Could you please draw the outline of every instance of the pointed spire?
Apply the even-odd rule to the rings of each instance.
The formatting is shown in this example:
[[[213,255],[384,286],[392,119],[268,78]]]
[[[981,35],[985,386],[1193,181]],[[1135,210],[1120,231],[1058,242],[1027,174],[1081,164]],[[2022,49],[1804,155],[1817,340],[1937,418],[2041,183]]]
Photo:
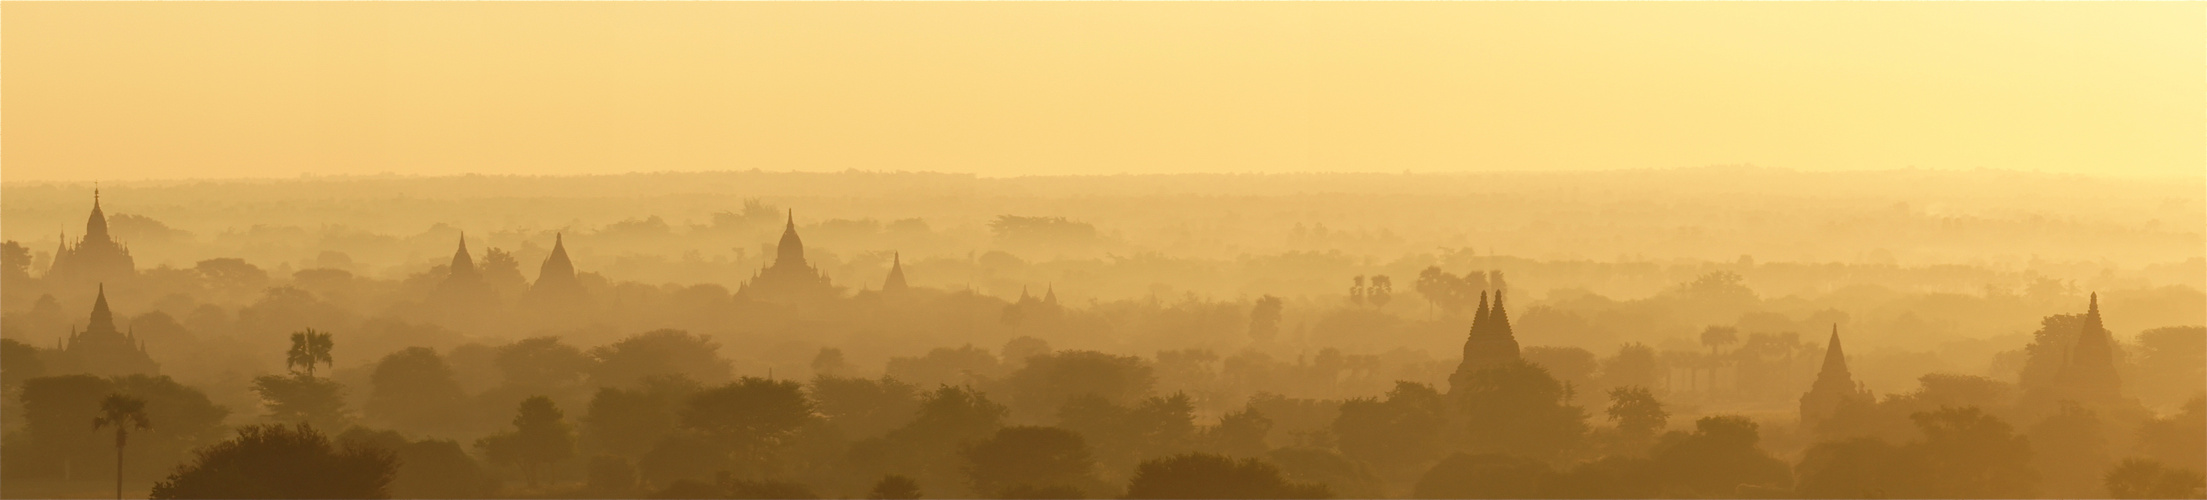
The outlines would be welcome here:
[[[1494,306],[1489,312],[1490,316],[1487,321],[1490,331],[1494,334],[1506,339],[1511,339],[1514,348],[1514,337],[1505,306],[1504,298],[1506,289],[1498,287],[1494,294]],[[1495,273],[1498,278],[1499,273]]]
[[[110,332],[115,330],[112,314],[107,300],[104,294],[104,282],[98,287],[98,294],[90,318],[87,331],[97,331]]]
[[[110,241],[107,222],[100,204],[98,190],[95,186],[95,198],[93,207],[87,221],[87,231],[85,237],[87,243],[95,242]]]
[[[555,244],[550,254],[541,265],[537,281],[534,287],[560,286],[564,287],[571,286],[575,279],[575,272],[569,257],[564,247],[563,234],[555,232]]]
[[[1043,299],[1043,302],[1050,305],[1057,305],[1057,298],[1054,292],[1054,284],[1050,284],[1046,290],[1046,294]]]
[[[459,239],[458,246],[450,265],[449,272],[452,277],[472,276],[476,274],[476,270],[466,246],[464,232]]]
[[[2115,342],[2110,332],[2105,328],[2097,302],[2097,294],[2093,292],[2082,327],[2070,352],[2068,363],[2057,374],[2057,383],[2061,385],[2065,395],[2081,402],[2093,401],[2104,402],[2121,396],[2120,377],[2115,366]]]
[[[1480,293],[1480,298],[1479,303],[1473,317],[1473,321],[1471,329],[1474,334],[1484,333],[1485,329],[1485,321],[1489,315],[1490,309],[1487,291],[1483,290]]]
[[[887,291],[902,290],[908,287],[907,281],[901,268],[901,254],[893,254],[892,267],[885,281],[882,290]]]
[[[1847,367],[1840,338],[1837,331],[1836,322],[1832,326],[1832,331],[1828,341],[1827,351],[1820,377],[1836,376],[1842,379],[1850,379],[1851,375]]]
[[[793,210],[790,210],[783,235],[781,237],[776,250],[777,254],[773,267],[787,267],[797,268],[808,267],[804,255],[804,246],[794,226]]]

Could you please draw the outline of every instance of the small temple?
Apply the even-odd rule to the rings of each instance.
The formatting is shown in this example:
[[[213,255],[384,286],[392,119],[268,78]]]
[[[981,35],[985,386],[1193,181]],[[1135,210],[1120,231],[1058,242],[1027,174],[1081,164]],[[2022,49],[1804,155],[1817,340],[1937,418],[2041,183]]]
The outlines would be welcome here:
[[[99,192],[94,189],[94,201],[83,236],[72,246],[64,235],[45,277],[50,281],[77,282],[87,284],[121,281],[135,274],[134,261],[127,247],[114,240],[110,234],[107,219],[101,206]]]
[[[788,216],[784,231],[777,245],[775,260],[739,288],[738,294],[765,299],[806,299],[833,295],[836,291],[826,276],[807,262],[804,245],[794,225],[793,210]]]
[[[158,365],[146,352],[143,341],[117,328],[102,285],[94,304],[86,329],[72,332],[62,341],[58,349],[72,367],[82,372],[100,376],[116,376],[134,374],[158,374]]]

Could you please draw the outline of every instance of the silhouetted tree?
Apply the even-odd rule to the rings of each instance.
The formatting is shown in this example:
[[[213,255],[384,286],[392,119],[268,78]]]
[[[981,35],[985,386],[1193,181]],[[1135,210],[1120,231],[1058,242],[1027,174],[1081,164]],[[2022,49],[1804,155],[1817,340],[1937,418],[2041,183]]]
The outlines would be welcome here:
[[[364,499],[385,498],[396,470],[396,458],[388,450],[348,446],[340,448],[307,424],[293,426],[275,425],[249,426],[238,430],[238,437],[200,450],[195,461],[178,469],[168,479],[153,485],[152,499]]]
[[[1521,360],[1471,372],[1453,395],[1458,412],[1462,415],[1464,444],[1472,453],[1499,453],[1530,457],[1556,457],[1578,446],[1586,430],[1585,410],[1568,404],[1569,393],[1562,385],[1539,367]]]
[[[1413,498],[1543,498],[1548,484],[1555,480],[1556,473],[1547,465],[1535,460],[1499,454],[1481,454],[1475,455],[1458,453],[1440,461],[1417,480],[1413,493]]]
[[[1400,380],[1384,399],[1366,398],[1351,399],[1341,404],[1339,415],[1330,427],[1338,440],[1338,447],[1344,455],[1371,465],[1386,475],[1414,474],[1417,467],[1440,458],[1444,450],[1441,439],[1443,428],[1447,421],[1445,398],[1429,385]]]
[[[966,482],[959,463],[941,458],[956,453],[962,443],[975,442],[993,435],[1001,427],[1008,413],[1005,407],[993,402],[983,394],[969,388],[944,386],[923,395],[918,412],[911,421],[883,436],[856,442],[848,450],[849,462],[862,474],[888,473],[912,476],[933,488],[961,485]],[[955,493],[937,492],[943,496],[962,496]]]
[[[635,335],[609,345],[593,348],[589,354],[597,362],[590,372],[592,382],[602,386],[629,386],[651,375],[683,374],[708,385],[731,380],[733,372],[731,363],[718,355],[719,344],[706,337],[679,330],[663,329]]]
[[[1140,357],[1112,355],[1093,351],[1061,351],[1052,354],[1030,358],[1026,366],[1011,374],[1005,382],[1010,391],[1013,408],[1025,415],[1046,415],[1061,409],[1069,399],[1085,395],[1093,395],[1115,404],[1128,404],[1148,394],[1156,382],[1151,368]]]
[[[453,431],[455,424],[467,421],[452,414],[467,408],[466,395],[456,380],[453,371],[435,351],[424,347],[411,347],[386,356],[377,364],[371,378],[372,390],[361,411],[367,419],[402,429],[417,431]]]
[[[1585,462],[1559,472],[1543,491],[1543,496],[1549,498],[1660,498],[1668,495],[1664,489],[1664,477],[1655,463],[1648,458],[1607,456],[1596,460]]]
[[[1624,386],[1611,389],[1608,394],[1612,402],[1605,412],[1607,416],[1616,426],[1620,436],[1630,448],[1637,449],[1649,443],[1666,428],[1669,415],[1662,403],[1645,388],[1637,386]]]
[[[222,425],[229,411],[211,402],[204,393],[163,376],[133,375],[107,379],[84,374],[26,379],[17,400],[4,405],[11,413],[6,419],[10,427],[0,439],[4,480],[25,484],[40,479],[78,479],[97,476],[105,463],[118,459],[106,454],[116,451],[96,444],[113,439],[112,430],[87,424],[104,417],[106,397],[117,394],[144,402],[142,409],[148,421],[159,424],[147,429],[127,428],[127,448],[119,450],[125,483],[146,484],[165,475],[188,458],[192,449],[224,439],[230,432]],[[127,417],[119,423],[134,428]]]
[[[1371,285],[1367,288],[1365,300],[1372,304],[1377,309],[1383,309],[1392,299],[1392,282],[1390,277],[1383,275],[1378,275],[1371,278]]]
[[[740,499],[814,499],[819,497],[803,484],[778,480],[760,480],[738,479],[724,473],[717,482],[724,493],[716,498]]]
[[[705,390],[691,396],[678,415],[683,427],[694,431],[722,448],[734,451],[736,460],[764,460],[768,451],[785,444],[798,429],[813,419],[813,405],[803,394],[801,385],[793,381],[745,377],[724,386]]]
[[[1218,424],[1202,428],[1199,437],[1205,450],[1215,453],[1236,457],[1251,457],[1263,455],[1270,449],[1266,440],[1275,423],[1253,407],[1246,408],[1220,416]]]
[[[1663,387],[1666,369],[1652,347],[1632,341],[1620,347],[1617,353],[1603,362],[1601,379],[1611,387],[1626,386],[1637,386],[1655,389]]]
[[[307,378],[314,377],[314,368],[317,363],[326,364],[333,364],[332,351],[334,344],[331,334],[327,332],[321,332],[310,328],[291,334],[291,346],[287,353],[287,367],[293,370],[302,371]]]
[[[1037,486],[1075,486],[1088,478],[1093,462],[1089,449],[1080,435],[1065,429],[1050,427],[1015,426],[999,429],[993,437],[964,449],[960,454],[966,461],[967,478],[975,491],[993,495],[1004,493],[1005,489],[1016,485]]]
[[[345,387],[331,379],[313,377],[305,373],[294,373],[289,375],[266,375],[255,377],[252,390],[259,395],[268,410],[270,419],[280,422],[314,425],[327,428],[342,427],[350,421],[344,410]]]
[[[1818,443],[1808,448],[1796,468],[1796,494],[1803,498],[1918,498],[1928,493],[1928,481],[1920,451],[1911,447],[1895,446],[1875,438],[1863,437]]]
[[[151,423],[145,411],[146,401],[120,394],[110,394],[101,402],[100,415],[91,421],[93,428],[114,427],[114,443],[116,454],[116,495],[118,500],[122,497],[124,452],[131,428],[143,430],[151,428]]]
[[[574,440],[573,433],[563,414],[549,398],[540,396],[527,399],[520,404],[513,422],[514,430],[480,438],[475,444],[491,462],[516,466],[522,473],[528,486],[534,488],[539,485],[544,467],[571,458],[574,453]]]
[[[2148,420],[2139,426],[2137,434],[2138,451],[2149,457],[2159,460],[2171,467],[2195,471],[2207,470],[2207,455],[2195,452],[2207,448],[2207,395],[2193,397],[2185,403],[2178,414]]]
[[[638,475],[646,485],[662,485],[670,490],[683,481],[701,481],[711,479],[714,472],[728,469],[730,457],[729,451],[697,438],[689,436],[671,435],[655,443],[638,461]]]
[[[593,360],[578,348],[566,344],[558,337],[545,336],[525,339],[498,348],[495,362],[503,377],[503,384],[524,394],[550,394],[564,392],[567,388],[579,385],[583,376],[591,370]],[[623,387],[628,384],[600,383],[604,386]]]
[[[1095,395],[1084,395],[1068,401],[1058,414],[1061,426],[1075,431],[1095,443],[1097,460],[1108,470],[1124,470],[1142,457],[1157,456],[1188,451],[1194,448],[1193,404],[1185,394],[1177,393],[1170,396],[1146,398],[1132,406],[1120,406]]]
[[[2086,498],[2103,494],[2104,481],[2103,474],[2114,463],[2098,414],[2074,402],[2063,401],[2056,413],[2029,427],[2027,435],[2034,457],[2033,461],[2044,493],[2061,497]]]
[[[906,423],[919,408],[919,396],[914,386],[886,377],[876,380],[820,376],[812,381],[810,393],[817,412],[829,422],[853,437],[868,437],[877,436]]]
[[[1973,407],[1943,409],[1910,415],[1924,435],[1923,450],[1926,473],[1934,479],[1924,496],[1928,498],[2023,498],[2036,493],[2037,480],[2031,466],[2033,452],[2025,437],[2016,435],[2008,424]]]
[[[1330,498],[1332,494],[1322,485],[1291,482],[1283,477],[1277,467],[1253,458],[1237,460],[1222,456],[1202,453],[1190,453],[1144,461],[1138,467],[1127,488],[1125,497],[1135,499],[1297,499]]]
[[[823,347],[813,359],[810,365],[816,377],[840,376],[850,370],[849,366],[844,357],[842,350],[830,347]]]
[[[342,447],[376,448],[393,453],[398,463],[395,475],[388,488],[392,498],[422,499],[487,498],[496,493],[499,481],[486,471],[454,441],[437,439],[411,441],[391,430],[376,431],[354,426],[335,438],[335,443]]]
[[[1669,484],[1682,494],[1700,497],[1758,496],[1751,491],[1772,491],[1791,487],[1791,474],[1787,465],[1757,447],[1760,439],[1757,424],[1741,416],[1714,416],[1699,419],[1693,432],[1673,431],[1663,436],[1650,451],[1650,456]]]
[[[2121,499],[2199,498],[2207,498],[2207,479],[2197,472],[2169,468],[2154,460],[2133,458],[2124,460],[2104,473],[2104,486],[2111,497]]]
[[[909,477],[895,474],[888,474],[874,484],[866,498],[872,500],[909,500],[921,498],[922,494],[916,481]]]
[[[591,449],[628,458],[640,457],[663,439],[678,431],[678,412],[692,395],[702,390],[695,382],[682,375],[664,375],[645,378],[637,389],[600,388],[589,402],[587,412],[582,421],[585,441]]]
[[[0,400],[15,401],[24,381],[44,376],[45,367],[37,348],[11,338],[0,338]]]
[[[1264,455],[1265,460],[1275,465],[1281,470],[1283,477],[1293,482],[1312,483],[1324,486],[1331,492],[1343,498],[1380,498],[1384,492],[1384,481],[1366,465],[1351,459],[1333,450],[1309,447],[1291,447],[1272,450]]]
[[[1279,331],[1279,325],[1284,305],[1281,298],[1267,294],[1258,298],[1250,313],[1250,320],[1249,333],[1254,341],[1267,342],[1277,338]]]
[[[1740,339],[1737,330],[1731,327],[1721,326],[1709,326],[1700,335],[1701,343],[1709,347],[1710,352],[1702,367],[1706,374],[1708,381],[1706,387],[1713,391],[1716,384],[1717,371],[1724,362],[1719,350],[1723,347],[1738,343]]]

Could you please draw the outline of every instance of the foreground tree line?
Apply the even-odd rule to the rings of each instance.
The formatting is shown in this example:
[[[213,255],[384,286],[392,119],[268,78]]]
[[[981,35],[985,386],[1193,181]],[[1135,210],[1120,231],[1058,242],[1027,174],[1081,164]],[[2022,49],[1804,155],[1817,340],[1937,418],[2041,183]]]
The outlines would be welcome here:
[[[1763,449],[1763,425],[1741,415],[1713,415],[1672,426],[1672,412],[1654,392],[1634,385],[1607,390],[1608,405],[1595,415],[1571,403],[1575,389],[1529,361],[1501,362],[1460,372],[1447,389],[1406,381],[1382,395],[1329,402],[1260,395],[1237,411],[1199,420],[1187,394],[1151,395],[1153,377],[1141,357],[1040,349],[991,392],[968,385],[916,386],[893,379],[822,375],[805,382],[752,376],[708,385],[681,371],[638,374],[627,384],[597,388],[576,414],[549,395],[524,395],[493,434],[458,437],[444,428],[459,393],[450,365],[428,348],[399,351],[378,363],[363,422],[344,407],[344,387],[315,372],[335,346],[321,331],[293,335],[289,375],[262,376],[255,384],[276,423],[247,426],[214,443],[225,410],[164,376],[47,377],[25,380],[20,395],[31,440],[10,439],[16,459],[82,443],[46,438],[50,427],[98,424],[114,433],[118,474],[124,446],[175,447],[197,438],[206,440],[150,490],[153,498],[420,498],[529,497],[665,498],[970,497],[1001,498],[1303,498],[1358,497],[1464,498],[2029,497],[2044,494],[2043,453],[2067,453],[2057,437],[2098,423],[2092,408],[2069,402],[2031,429],[2018,430],[2001,416],[2018,410],[1968,404],[1992,401],[1971,385],[1982,377],[1926,376],[1923,389],[1852,408],[1823,427],[1826,436],[1790,463]],[[2207,450],[2207,398],[2194,398],[2179,414],[2146,422],[2147,443],[2168,449],[2083,473],[2106,495],[2127,498],[2199,497],[2203,481],[2185,455]],[[96,416],[64,415],[79,404],[100,409]],[[508,348],[563,352],[524,342]],[[150,442],[126,442],[132,430]]]

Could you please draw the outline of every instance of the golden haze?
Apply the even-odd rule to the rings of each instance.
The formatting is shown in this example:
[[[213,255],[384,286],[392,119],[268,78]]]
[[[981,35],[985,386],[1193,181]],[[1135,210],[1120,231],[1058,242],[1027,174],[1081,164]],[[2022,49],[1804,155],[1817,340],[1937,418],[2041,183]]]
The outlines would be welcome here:
[[[1404,4],[286,3],[9,3],[1,7],[5,176],[20,181],[398,173],[576,174],[718,169],[947,171],[988,175],[1206,172],[1586,170],[1750,163],[1806,170],[1922,168],[2194,175],[2207,163],[2207,32],[2201,4],[2017,3]]]

